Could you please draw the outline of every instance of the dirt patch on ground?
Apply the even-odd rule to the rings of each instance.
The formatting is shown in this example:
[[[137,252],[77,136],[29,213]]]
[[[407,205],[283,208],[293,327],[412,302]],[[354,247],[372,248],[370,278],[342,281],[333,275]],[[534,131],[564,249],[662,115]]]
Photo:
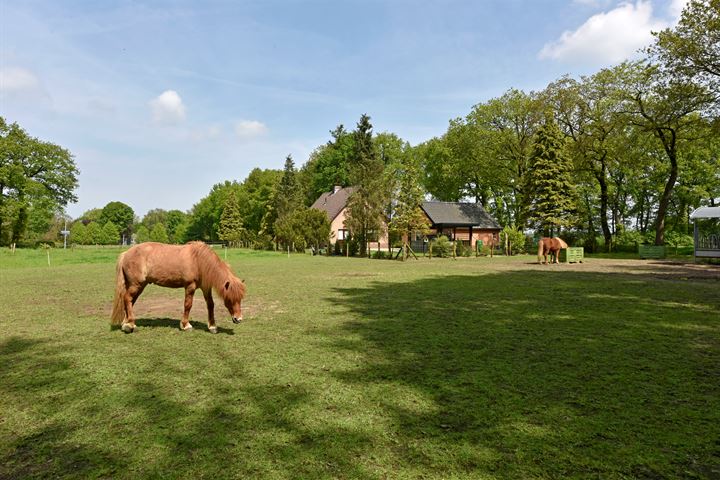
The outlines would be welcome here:
[[[141,296],[137,301],[135,307],[135,313],[138,318],[146,317],[180,319],[183,312],[183,300],[179,299],[159,297],[154,297],[144,298]],[[253,301],[244,301],[242,305],[243,317],[247,318],[257,316],[260,311],[266,312],[269,310],[275,312],[280,312],[279,302],[267,302],[260,304]],[[202,296],[196,296],[194,300],[190,316],[195,320],[205,320],[207,317],[207,309],[206,304]],[[215,299],[215,318],[220,319],[229,315],[221,300],[223,299]]]
[[[159,296],[146,296],[140,295],[134,307],[134,313],[137,318],[152,318],[181,319],[183,312],[183,297],[174,298]],[[264,302],[260,304],[253,301],[244,301],[242,305],[244,318],[252,318],[263,312],[283,313],[278,302]],[[193,306],[190,315],[191,319],[205,321],[207,317],[207,308],[203,297],[196,295],[193,302]],[[112,304],[108,302],[103,306],[88,307],[84,309],[83,314],[91,316],[111,316]],[[221,299],[215,298],[215,320],[221,319],[228,314]]]

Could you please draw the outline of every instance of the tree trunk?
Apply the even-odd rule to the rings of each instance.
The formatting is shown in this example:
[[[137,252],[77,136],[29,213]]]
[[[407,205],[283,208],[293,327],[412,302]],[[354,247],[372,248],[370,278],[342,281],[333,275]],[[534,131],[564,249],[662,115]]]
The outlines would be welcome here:
[[[608,187],[606,177],[606,165],[603,157],[601,161],[601,167],[600,172],[596,172],[596,178],[598,181],[600,188],[600,216],[601,226],[605,242],[605,251],[610,252],[612,244],[612,233],[609,224],[607,211],[608,211],[609,200]]]
[[[677,180],[678,174],[677,153],[675,147],[675,132],[671,130],[671,138],[667,139],[664,132],[658,129],[658,135],[662,142],[671,164],[670,174],[667,181],[659,203],[657,217],[656,228],[655,245],[664,245],[664,240],[665,220],[673,189]]]

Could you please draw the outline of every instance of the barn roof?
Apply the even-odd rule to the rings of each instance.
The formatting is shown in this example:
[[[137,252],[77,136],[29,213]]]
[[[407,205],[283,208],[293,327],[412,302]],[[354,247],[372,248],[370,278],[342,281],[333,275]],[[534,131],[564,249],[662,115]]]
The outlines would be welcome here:
[[[336,187],[333,191],[324,193],[315,201],[311,207],[326,212],[329,220],[331,222],[335,219],[346,206],[348,201],[349,196],[353,193],[355,187]]]
[[[485,229],[496,229],[500,231],[501,227],[495,219],[489,215],[479,203],[439,202],[422,202],[422,208],[425,212],[433,224],[437,225],[452,226],[470,226]]]

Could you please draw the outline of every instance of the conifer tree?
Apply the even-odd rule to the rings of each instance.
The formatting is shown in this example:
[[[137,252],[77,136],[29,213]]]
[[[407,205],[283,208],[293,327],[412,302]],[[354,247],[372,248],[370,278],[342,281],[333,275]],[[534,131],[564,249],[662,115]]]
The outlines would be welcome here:
[[[237,245],[243,238],[245,231],[239,205],[234,190],[230,190],[226,198],[220,220],[218,232],[218,237],[222,240],[227,242],[231,245]]]
[[[350,166],[350,178],[354,190],[348,201],[348,213],[345,224],[359,243],[360,255],[365,257],[366,253],[367,242],[371,240],[370,234],[379,235],[383,227],[384,211],[387,197],[383,174],[384,166],[378,155],[373,143],[372,134],[372,126],[369,116],[363,114],[353,133],[354,139],[354,150]]]
[[[297,174],[292,156],[288,155],[285,161],[283,175],[278,186],[273,203],[274,208],[277,218],[282,218],[296,210],[301,206],[303,196],[300,190]]]
[[[102,232],[103,244],[110,245],[114,245],[119,243],[120,237],[120,232],[117,226],[112,222],[107,222],[102,228]]]
[[[86,230],[86,238],[87,244],[93,244],[98,245],[103,244],[103,237],[102,228],[98,222],[92,222],[87,225]]]
[[[70,234],[69,239],[72,244],[81,245],[88,243],[87,236],[87,229],[85,225],[80,221],[76,221],[72,226],[70,230]]]
[[[549,112],[545,117],[545,122],[537,131],[534,142],[529,179],[529,186],[533,199],[530,209],[530,217],[535,220],[542,231],[549,236],[558,234],[561,228],[570,226],[575,203],[574,198],[574,190],[571,179],[572,162],[566,152],[565,141],[563,134]]]

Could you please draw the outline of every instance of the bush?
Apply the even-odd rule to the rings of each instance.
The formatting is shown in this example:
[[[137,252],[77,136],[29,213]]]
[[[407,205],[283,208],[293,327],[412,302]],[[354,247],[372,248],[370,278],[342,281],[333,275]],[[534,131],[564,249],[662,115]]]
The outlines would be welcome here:
[[[434,240],[431,245],[432,251],[432,255],[435,256],[444,258],[452,255],[452,242],[449,241],[448,237],[443,235]]]
[[[693,236],[673,231],[666,233],[665,238],[665,243],[669,246],[673,247],[676,255],[678,254],[678,249],[684,247],[690,247],[694,246],[694,241]]]
[[[456,242],[455,240],[456,250],[456,255],[458,256],[465,257],[469,257],[474,253],[472,247],[468,245],[466,245],[463,241],[457,240]]]
[[[644,243],[644,238],[642,234],[638,231],[634,230],[626,230],[614,237],[615,249],[617,251],[624,251],[633,252],[637,251],[637,245]]]
[[[383,259],[392,258],[392,255],[388,252],[381,250],[380,251],[376,251],[372,252],[371,257],[371,258],[376,259]]]
[[[348,235],[347,243],[347,247],[349,251],[349,256],[354,256],[358,253],[359,249],[359,242],[357,241],[353,235]]]
[[[256,250],[273,250],[274,247],[271,235],[261,234],[254,239],[252,243],[252,248]]]
[[[523,232],[509,226],[504,228],[501,234],[501,242],[504,251],[509,240],[511,249],[510,254],[513,255],[526,253],[526,237]]]
[[[638,245],[645,244],[654,244],[655,238],[655,231],[648,231],[644,234],[636,230],[624,230],[613,238],[613,250],[619,252],[637,252]]]

